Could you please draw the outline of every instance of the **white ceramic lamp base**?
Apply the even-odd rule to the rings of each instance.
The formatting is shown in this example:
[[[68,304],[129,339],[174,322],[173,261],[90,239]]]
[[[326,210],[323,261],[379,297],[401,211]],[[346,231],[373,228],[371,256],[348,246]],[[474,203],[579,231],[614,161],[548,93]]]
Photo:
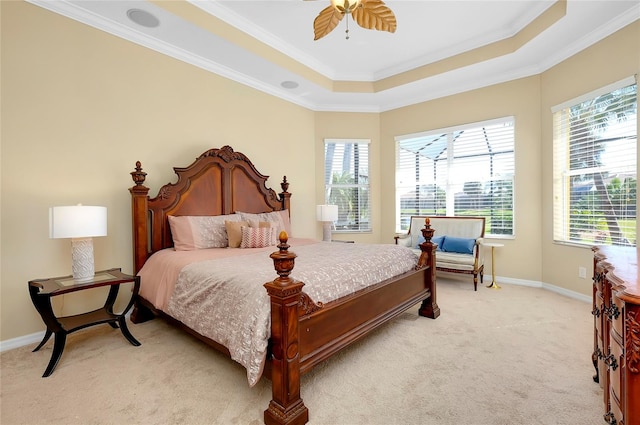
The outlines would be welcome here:
[[[328,242],[330,242],[332,238],[332,224],[330,221],[327,221],[323,222],[323,241]]]
[[[93,244],[92,238],[72,238],[72,269],[73,279],[79,282],[92,280],[95,274]]]

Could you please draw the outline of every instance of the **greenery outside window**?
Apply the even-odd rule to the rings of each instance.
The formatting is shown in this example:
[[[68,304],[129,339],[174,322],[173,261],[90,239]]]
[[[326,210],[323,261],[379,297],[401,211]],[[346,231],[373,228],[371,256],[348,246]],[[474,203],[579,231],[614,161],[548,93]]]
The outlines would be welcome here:
[[[514,235],[513,211],[514,203],[514,117],[506,117],[493,120],[415,134],[396,137],[396,232],[408,230],[411,215],[481,216],[486,218],[486,235],[510,237]]]
[[[338,219],[335,224],[334,232],[371,232],[370,203],[369,160],[369,140],[357,139],[325,139],[325,147],[324,151],[325,165],[324,181],[325,185],[325,204],[338,205]]]
[[[553,231],[554,241],[582,245],[617,245],[636,246],[636,228],[637,212],[636,208],[637,162],[637,85],[635,78],[631,77],[552,108],[554,136],[553,162],[554,226]]]

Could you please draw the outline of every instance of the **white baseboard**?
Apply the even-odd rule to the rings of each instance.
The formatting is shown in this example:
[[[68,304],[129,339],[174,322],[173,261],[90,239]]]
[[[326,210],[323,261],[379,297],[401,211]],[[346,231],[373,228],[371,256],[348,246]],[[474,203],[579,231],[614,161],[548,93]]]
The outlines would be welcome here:
[[[42,331],[31,334],[11,339],[4,341],[0,341],[0,352],[2,352],[13,349],[33,344],[35,349],[35,346],[41,341],[45,334],[45,331]]]
[[[537,281],[531,281],[527,280],[504,277],[496,277],[496,279],[500,284],[504,283],[509,284],[525,286],[541,288],[547,290],[581,301],[592,303],[592,297],[554,285]],[[487,277],[485,274],[485,282]]]
[[[547,290],[582,301],[589,303],[593,302],[592,301],[591,297],[553,285],[540,282],[520,279],[496,276],[496,280],[501,284],[509,284],[541,288]],[[44,336],[45,332],[41,331],[32,334],[19,337],[0,342],[0,352],[2,352],[16,348],[32,344],[34,345],[40,342]],[[485,284],[486,282],[488,276],[485,276]],[[129,317],[130,313],[125,316]]]
[[[499,284],[503,284],[503,283],[516,285],[523,286],[542,288],[543,284],[538,281],[533,281],[521,279],[513,278],[506,277],[496,276],[496,280]],[[491,283],[491,276],[484,275],[485,285]]]
[[[543,284],[542,287],[553,292],[591,304],[593,302],[592,297],[572,291],[568,290],[564,288],[549,284]]]
[[[2,352],[13,349],[33,344],[34,348],[43,338],[45,334],[45,331],[41,331],[35,333],[11,339],[3,341],[0,341],[0,352]],[[131,310],[124,316],[130,321]],[[56,335],[52,335],[48,343],[52,343]]]

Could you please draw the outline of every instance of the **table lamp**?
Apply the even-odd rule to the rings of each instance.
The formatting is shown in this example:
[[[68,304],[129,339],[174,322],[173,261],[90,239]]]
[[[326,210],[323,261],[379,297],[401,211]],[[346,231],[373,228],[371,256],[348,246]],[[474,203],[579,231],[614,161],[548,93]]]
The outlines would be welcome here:
[[[66,206],[50,207],[49,212],[49,224],[50,238],[72,238],[72,269],[73,279],[79,282],[89,281],[94,277],[95,271],[94,266],[93,237],[107,236],[107,208],[100,206],[83,206],[79,204],[75,206]]]
[[[332,237],[331,232],[332,223],[338,219],[338,205],[317,205],[317,221],[323,222],[323,241],[330,242]]]

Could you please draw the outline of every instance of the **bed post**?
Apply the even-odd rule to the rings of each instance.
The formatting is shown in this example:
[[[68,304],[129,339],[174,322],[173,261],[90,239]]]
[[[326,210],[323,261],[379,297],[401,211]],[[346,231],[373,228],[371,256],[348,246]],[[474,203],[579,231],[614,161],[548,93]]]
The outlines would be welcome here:
[[[423,301],[419,310],[419,315],[435,319],[440,315],[440,310],[436,300],[436,266],[435,262],[436,254],[436,247],[431,241],[435,230],[430,228],[430,220],[427,216],[425,219],[425,226],[421,231],[425,242],[419,245],[421,252],[417,267],[415,268],[419,269],[429,267],[425,274],[425,279],[431,295]]]
[[[283,180],[280,184],[282,189],[282,191],[279,195],[282,202],[282,209],[285,209],[289,211],[289,216],[290,214],[290,201],[291,193],[288,192],[289,183],[286,176],[283,176]]]
[[[289,277],[294,265],[295,253],[289,252],[288,237],[286,232],[282,231],[279,236],[279,251],[275,252],[270,255],[274,262],[274,266],[279,276],[275,280],[264,285],[270,297],[271,306],[272,376],[272,399],[264,413],[264,420],[267,425],[281,425],[288,424],[301,425],[308,422],[308,410],[300,396],[299,332],[298,309],[303,283]]]
[[[148,211],[148,196],[149,188],[143,185],[146,178],[146,172],[142,171],[141,162],[137,160],[135,170],[130,173],[136,185],[129,189],[132,197],[132,221],[133,243],[133,257],[134,273],[137,274],[146,260],[148,251]]]

